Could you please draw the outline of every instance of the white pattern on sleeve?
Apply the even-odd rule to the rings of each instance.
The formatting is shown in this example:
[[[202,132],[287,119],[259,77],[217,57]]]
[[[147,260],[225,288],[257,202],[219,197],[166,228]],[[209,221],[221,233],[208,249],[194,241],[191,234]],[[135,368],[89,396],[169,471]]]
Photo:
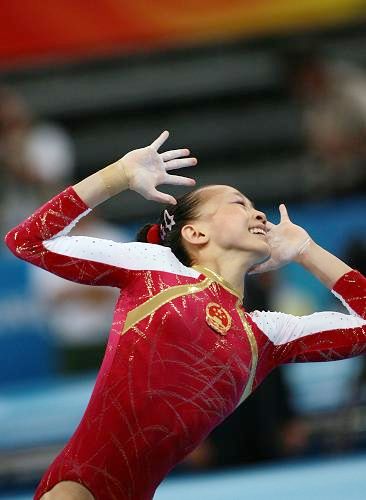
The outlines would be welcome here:
[[[319,312],[306,316],[295,316],[279,312],[263,311],[255,311],[249,314],[253,320],[267,337],[272,341],[274,345],[282,345],[308,335],[323,331],[327,331],[339,329],[347,329],[361,327],[366,325],[366,320],[359,317],[336,312]]]
[[[52,252],[73,258],[103,263],[126,269],[137,270],[154,270],[167,272],[185,276],[198,277],[200,273],[192,268],[183,265],[175,256],[170,248],[160,245],[140,242],[120,243],[114,241],[84,236],[56,236],[48,240],[42,241],[45,248]]]

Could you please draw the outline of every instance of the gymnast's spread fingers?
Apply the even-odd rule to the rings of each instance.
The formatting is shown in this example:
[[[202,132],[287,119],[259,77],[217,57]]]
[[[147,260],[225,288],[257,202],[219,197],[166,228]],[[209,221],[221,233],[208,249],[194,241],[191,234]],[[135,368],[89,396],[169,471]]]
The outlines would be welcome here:
[[[167,171],[174,169],[182,168],[187,167],[193,166],[197,164],[197,159],[192,157],[191,158],[171,160],[165,163],[164,166]]]
[[[158,138],[153,141],[150,146],[151,147],[157,151],[164,143],[168,138],[169,136],[169,132],[166,130],[165,129],[158,137]]]
[[[190,154],[190,150],[185,148],[186,149],[180,149],[167,151],[160,154],[161,159],[166,162],[183,156],[187,156]]]
[[[285,204],[280,204],[279,209],[281,217],[281,222],[286,221],[284,220],[289,220],[289,216]]]
[[[167,175],[165,181],[163,182],[164,184],[181,185],[192,186],[196,184],[196,183],[195,179],[190,178],[181,176],[171,175]]]
[[[149,199],[162,203],[166,203],[175,205],[177,203],[175,198],[169,194],[163,193],[154,188],[150,191],[149,195]]]

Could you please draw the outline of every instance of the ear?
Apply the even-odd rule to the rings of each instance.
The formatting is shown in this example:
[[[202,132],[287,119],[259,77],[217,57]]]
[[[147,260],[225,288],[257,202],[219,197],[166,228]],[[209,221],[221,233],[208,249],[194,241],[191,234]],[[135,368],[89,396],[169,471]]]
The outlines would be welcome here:
[[[187,224],[182,227],[181,232],[183,238],[188,242],[194,245],[201,245],[207,243],[209,239],[208,233],[201,227],[197,225],[193,224]]]

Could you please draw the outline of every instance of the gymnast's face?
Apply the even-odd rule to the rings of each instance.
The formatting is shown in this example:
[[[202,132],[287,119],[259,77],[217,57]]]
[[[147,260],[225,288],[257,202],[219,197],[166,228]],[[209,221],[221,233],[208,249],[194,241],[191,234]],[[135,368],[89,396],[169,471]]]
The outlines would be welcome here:
[[[212,251],[229,250],[238,249],[246,252],[253,264],[265,260],[270,254],[270,249],[267,239],[267,220],[265,214],[255,209],[251,201],[236,189],[230,186],[222,185],[215,185],[202,188],[199,191],[202,202],[200,206],[200,218],[192,224],[201,234],[201,242],[212,246]],[[199,244],[199,239],[191,241]],[[194,236],[191,232],[190,237]]]

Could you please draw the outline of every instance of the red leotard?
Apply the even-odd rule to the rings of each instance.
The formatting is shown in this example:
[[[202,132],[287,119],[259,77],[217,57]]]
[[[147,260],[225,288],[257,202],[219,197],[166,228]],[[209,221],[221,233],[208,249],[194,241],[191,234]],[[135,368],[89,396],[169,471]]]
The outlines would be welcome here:
[[[6,243],[16,256],[69,280],[90,285],[108,285],[120,288],[121,293],[117,302],[105,355],[92,395],[81,422],[64,448],[45,473],[35,494],[35,500],[62,480],[72,480],[82,484],[91,491],[96,500],[147,500],[152,498],[157,487],[169,471],[194,448],[245,399],[275,366],[288,362],[337,360],[366,352],[366,303],[366,279],[355,270],[345,274],[336,284],[333,291],[349,307],[350,315],[332,312],[315,313],[309,316],[300,317],[274,312],[246,312],[242,306],[242,298],[223,278],[205,268],[185,266],[178,261],[169,248],[149,243],[119,243],[87,237],[66,236],[78,219],[91,211],[72,188],[68,187],[7,234]]]

